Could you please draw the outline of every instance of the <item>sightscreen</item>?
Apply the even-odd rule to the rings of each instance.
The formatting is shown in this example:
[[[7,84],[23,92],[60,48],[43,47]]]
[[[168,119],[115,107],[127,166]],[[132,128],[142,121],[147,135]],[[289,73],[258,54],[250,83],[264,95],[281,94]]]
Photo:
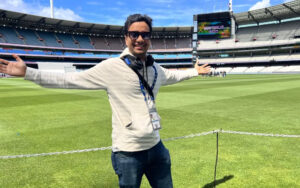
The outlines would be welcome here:
[[[197,15],[197,34],[198,40],[201,39],[219,39],[230,38],[231,36],[231,20],[230,13],[228,12],[223,12],[219,13],[203,14]]]

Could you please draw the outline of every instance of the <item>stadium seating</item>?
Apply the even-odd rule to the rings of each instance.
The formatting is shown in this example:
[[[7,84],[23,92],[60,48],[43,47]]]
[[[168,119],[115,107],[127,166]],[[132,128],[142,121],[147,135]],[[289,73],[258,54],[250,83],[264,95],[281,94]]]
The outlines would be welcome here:
[[[174,39],[176,40],[176,48],[191,48],[192,46],[191,47],[192,42],[190,37],[188,38],[178,38]]]
[[[94,49],[94,45],[93,47],[90,37],[89,39],[89,36],[83,35],[73,35],[73,36],[76,42],[77,40],[78,42],[78,44],[81,49]]]
[[[107,44],[108,44],[108,48],[111,50],[122,50],[124,49],[124,45],[122,41],[125,39],[122,38],[106,38]]]
[[[244,71],[244,72],[248,74],[258,74],[259,73],[264,69],[266,68],[263,66],[255,66],[253,67],[247,67],[249,68]]]
[[[299,71],[299,67],[294,64],[299,64],[300,56],[300,24],[299,15],[294,15],[295,12],[283,5],[277,5],[269,9],[263,9],[241,13],[232,13],[238,29],[233,37],[229,39],[216,39],[196,40],[197,33],[193,26],[185,27],[154,27],[149,52],[157,61],[163,65],[179,65],[188,66],[192,65],[193,54],[200,57],[200,63],[210,63],[215,66],[224,66],[213,70],[231,72],[235,74],[240,73],[254,74],[255,73],[295,72]],[[32,15],[28,17],[24,15],[21,18],[18,14],[8,11],[4,11],[0,29],[0,42],[1,44],[0,53],[6,57],[9,53],[17,53],[31,58],[36,61],[36,56],[59,61],[68,61],[71,59],[77,63],[80,61],[95,64],[104,59],[118,56],[125,47],[124,36],[120,32],[124,26],[115,26],[99,24],[65,22],[64,20],[60,20],[57,25],[52,23],[57,20],[49,18],[44,18]],[[192,43],[198,44],[197,49],[192,49]],[[268,65],[276,65],[274,70]],[[291,1],[285,4],[294,5]],[[285,8],[285,12],[278,11]],[[252,67],[252,63],[258,67]],[[299,7],[294,8],[298,11]]]
[[[271,66],[267,67],[264,69],[260,71],[266,73],[271,73],[276,72],[282,68],[284,66]]]
[[[230,72],[232,74],[244,74],[244,72],[249,68],[247,67],[237,67],[233,68]]]
[[[79,48],[78,44],[75,44],[75,40],[74,40],[72,35],[66,34],[56,33],[57,40],[60,41],[61,41],[61,45],[65,48]]]
[[[240,28],[237,30],[236,37],[239,41],[240,42],[244,42],[253,41],[254,38],[258,31],[258,27],[254,26],[250,27],[242,28]]]
[[[23,41],[21,36],[17,35],[17,31],[16,33],[15,29],[7,27],[0,27],[0,33],[2,36],[2,37],[6,43],[19,44],[24,44],[24,41]]]
[[[277,33],[276,33],[277,35],[276,40],[286,40],[294,38],[294,35],[298,28],[299,28],[300,22],[298,21],[293,21],[291,22],[284,22],[282,23],[278,26],[276,27],[279,27]]]
[[[212,71],[215,72],[223,72],[230,73],[233,68],[231,67],[219,67],[221,68],[216,68]]]
[[[288,40],[294,38],[294,36],[298,34],[300,25],[300,21],[298,20],[296,21],[292,21],[273,24],[269,24],[265,25],[248,27],[239,28],[236,34],[236,38],[237,38],[239,42],[258,41],[268,41],[273,39],[274,40]]]
[[[46,46],[53,47],[63,47],[61,43],[58,43],[58,39],[55,35],[54,33],[47,32],[43,32],[37,31],[37,33],[40,39],[42,39]]]
[[[166,47],[165,42],[163,38],[155,38],[151,39],[151,48],[154,49],[166,49]]]
[[[102,37],[91,37],[91,39],[94,45],[95,49],[105,49],[109,50],[108,40],[107,42],[106,38]]]
[[[172,38],[166,38],[165,41],[166,45],[166,49],[176,49],[176,39]]]
[[[38,40],[38,36],[37,36],[35,31],[31,30],[20,29],[16,29],[16,30],[20,35],[24,37],[25,44],[30,45],[40,46],[44,46],[43,42]]]
[[[267,25],[263,25],[258,27],[258,32],[256,36],[258,42],[259,41],[267,41],[273,39],[275,39],[277,36],[276,31],[277,33],[277,29],[276,27],[275,29],[273,24],[269,24]]]

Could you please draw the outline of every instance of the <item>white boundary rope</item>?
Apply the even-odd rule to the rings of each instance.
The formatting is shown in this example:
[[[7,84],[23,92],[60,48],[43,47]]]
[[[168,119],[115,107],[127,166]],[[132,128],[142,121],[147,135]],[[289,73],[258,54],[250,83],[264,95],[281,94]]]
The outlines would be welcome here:
[[[232,131],[228,130],[229,131],[224,130],[220,130],[217,132],[224,133],[234,134],[249,135],[259,136],[274,137],[280,137],[295,138],[300,138],[300,135],[293,135],[279,134],[275,134],[259,133],[243,132],[236,131]]]
[[[244,132],[225,130],[215,130],[213,131],[205,132],[187,135],[185,136],[175,137],[163,139],[163,141],[169,141],[181,139],[191,138],[196,137],[203,136],[216,133],[224,133],[232,134],[249,135],[260,136],[273,137],[277,137],[296,138],[300,138],[300,135],[293,135],[277,134],[257,133],[248,132]],[[107,147],[95,148],[88,149],[76,150],[57,152],[44,153],[34,154],[26,154],[7,156],[0,156],[0,159],[9,159],[31,157],[48,156],[57,155],[68,154],[79,153],[95,151],[104,150],[110,150],[113,148],[110,146]]]

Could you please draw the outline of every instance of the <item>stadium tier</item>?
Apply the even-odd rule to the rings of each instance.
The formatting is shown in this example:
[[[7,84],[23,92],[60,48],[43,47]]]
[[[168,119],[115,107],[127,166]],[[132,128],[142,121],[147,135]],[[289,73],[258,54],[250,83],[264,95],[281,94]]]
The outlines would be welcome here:
[[[195,59],[196,55],[200,59],[200,63],[207,63],[211,64],[216,72],[225,71],[231,74],[244,74],[277,73],[300,73],[299,69],[300,63],[300,4],[299,0],[289,2],[266,8],[234,14],[231,13],[231,17],[228,21],[235,22],[234,32],[231,27],[231,37],[227,38],[212,38],[207,39],[201,36],[199,40],[193,41],[193,54]],[[273,65],[277,69],[272,69]],[[199,19],[204,17],[200,15]],[[199,35],[199,33],[195,33],[194,34]]]
[[[215,71],[223,70],[229,73],[234,73],[285,72],[297,72],[300,64],[300,0],[293,1],[270,7],[246,12],[239,13],[225,12],[230,17],[232,27],[221,38],[216,38],[210,37],[206,39],[204,35],[195,39],[195,36],[200,34],[195,32],[195,26],[181,27],[154,27],[151,42],[149,53],[163,66],[169,68],[181,68],[191,67],[196,57],[200,59],[200,63],[209,63],[213,67]],[[123,33],[123,26],[110,25],[87,23],[55,19],[4,10],[0,10],[2,16],[0,18],[0,56],[11,60],[11,53],[19,54],[27,63],[30,66],[37,67],[38,62],[50,62],[71,63],[80,68],[88,68],[108,58],[118,56],[126,46]],[[272,66],[286,67],[283,71],[271,70]],[[248,67],[245,70],[238,67]],[[223,20],[221,23],[229,24]]]

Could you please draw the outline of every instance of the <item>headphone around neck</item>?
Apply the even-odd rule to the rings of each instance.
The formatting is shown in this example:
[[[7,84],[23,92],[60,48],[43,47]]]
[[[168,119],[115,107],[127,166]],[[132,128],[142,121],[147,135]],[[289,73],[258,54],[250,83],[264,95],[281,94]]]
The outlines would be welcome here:
[[[128,64],[130,67],[135,69],[139,70],[143,68],[143,63],[140,59],[135,57],[136,56],[129,55],[124,56],[122,59],[125,60],[125,58],[129,59],[130,63],[131,64]],[[148,66],[152,66],[154,62],[154,58],[150,55],[147,55],[146,60],[146,64],[147,68]]]

